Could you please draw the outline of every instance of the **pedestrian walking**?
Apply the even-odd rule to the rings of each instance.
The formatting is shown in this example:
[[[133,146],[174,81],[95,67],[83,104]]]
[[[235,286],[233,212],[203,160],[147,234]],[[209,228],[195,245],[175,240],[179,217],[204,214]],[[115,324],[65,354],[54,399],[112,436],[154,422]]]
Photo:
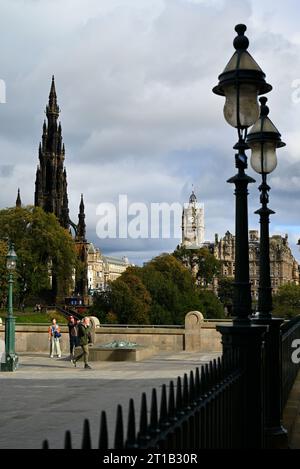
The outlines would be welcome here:
[[[88,363],[89,351],[89,344],[90,346],[92,342],[91,333],[90,320],[87,316],[79,323],[78,328],[78,333],[79,345],[80,345],[82,349],[82,353],[71,361],[76,368],[76,365],[77,361],[83,357],[84,359],[84,368],[87,369],[91,369],[91,368]]]
[[[49,327],[49,331],[50,353],[50,358],[53,358],[55,354],[59,358],[61,358],[61,353],[60,342],[61,334],[59,325],[57,323],[55,317],[54,319],[53,317],[51,326]]]
[[[78,326],[76,321],[74,317],[72,316],[69,317],[68,326],[69,332],[70,352],[70,359],[72,360],[74,357],[75,352],[75,348],[79,345],[78,342]]]

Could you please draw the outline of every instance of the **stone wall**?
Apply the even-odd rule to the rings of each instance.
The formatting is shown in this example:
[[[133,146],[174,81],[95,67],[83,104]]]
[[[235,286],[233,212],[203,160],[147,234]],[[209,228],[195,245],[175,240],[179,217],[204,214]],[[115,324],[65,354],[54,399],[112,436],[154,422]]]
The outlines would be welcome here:
[[[216,331],[215,327],[218,322],[211,322],[201,321],[200,327],[197,328],[198,332],[191,335],[191,330],[188,328],[160,328],[146,327],[141,328],[132,326],[124,327],[100,327],[96,329],[95,339],[95,344],[103,344],[117,340],[124,340],[144,345],[154,346],[161,351],[176,352],[185,350],[188,351],[201,351],[205,352],[216,351],[221,351],[221,335]],[[16,325],[16,352],[39,352],[43,353],[48,352],[49,348],[48,335],[48,329],[47,325]],[[66,326],[61,326],[62,335],[61,344],[62,352],[65,354],[69,352],[69,347],[68,330]],[[0,326],[0,339],[4,339],[4,326]]]

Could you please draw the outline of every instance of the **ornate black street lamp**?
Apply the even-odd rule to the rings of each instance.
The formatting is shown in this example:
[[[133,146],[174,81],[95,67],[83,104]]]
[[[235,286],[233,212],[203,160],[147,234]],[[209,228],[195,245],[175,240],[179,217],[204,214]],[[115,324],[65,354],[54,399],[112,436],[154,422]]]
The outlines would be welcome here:
[[[248,52],[249,40],[245,37],[246,25],[238,24],[235,29],[238,34],[233,43],[236,50],[223,72],[219,77],[219,84],[214,88],[213,92],[226,98],[224,109],[224,117],[229,124],[237,129],[238,141],[234,147],[236,151],[235,159],[237,174],[227,182],[235,184],[236,205],[235,252],[235,275],[233,309],[233,325],[216,326],[222,336],[223,354],[232,353],[237,353],[244,372],[243,392],[240,413],[244,423],[241,437],[243,449],[265,447],[264,416],[262,412],[264,405],[263,352],[265,335],[268,329],[265,325],[256,325],[252,323],[250,317],[252,313],[251,302],[251,288],[249,276],[248,207],[248,184],[256,181],[244,173],[247,167],[247,158],[245,151],[249,148],[246,142],[248,128],[255,124],[259,116],[258,96],[269,92],[272,88],[265,80],[265,75],[259,66]]]
[[[246,30],[246,25],[240,24],[234,28],[238,34],[233,43],[236,51],[219,77],[219,84],[213,88],[213,92],[226,98],[224,109],[224,117],[229,124],[237,129],[238,135],[238,141],[233,148],[237,151],[235,158],[236,166],[238,173],[227,181],[235,184],[236,205],[235,272],[235,289],[233,305],[234,324],[250,324],[251,306],[251,288],[249,278],[249,253],[248,230],[248,204],[247,200],[248,190],[248,184],[256,181],[244,173],[247,166],[247,157],[244,151],[249,148],[246,143],[247,129],[255,123],[259,117],[258,95],[269,92],[272,88],[265,80],[265,75],[259,66],[248,52],[249,40],[244,34]]]
[[[261,319],[272,318],[272,293],[270,269],[269,224],[269,215],[276,213],[268,208],[270,186],[267,183],[267,175],[274,171],[277,165],[276,149],[285,146],[285,143],[281,141],[281,135],[268,116],[269,110],[266,97],[260,97],[261,108],[260,117],[248,134],[246,141],[251,149],[251,165],[254,170],[262,176],[262,182],[259,187],[260,195],[261,208],[254,213],[260,215],[260,269],[259,284],[258,309],[257,318]]]
[[[6,371],[10,372],[15,371],[18,365],[18,357],[15,352],[15,319],[13,316],[13,272],[15,271],[16,267],[17,256],[14,249],[14,245],[11,243],[9,243],[9,248],[8,253],[6,257],[6,266],[9,273],[8,300],[8,306],[7,315],[5,323],[5,363],[1,363],[1,371]]]
[[[281,380],[282,361],[281,356],[281,334],[280,330],[283,320],[279,318],[272,318],[272,292],[270,268],[269,223],[269,215],[276,213],[268,208],[270,187],[267,183],[267,175],[274,171],[277,165],[276,149],[286,145],[281,140],[281,135],[268,116],[269,110],[266,97],[260,97],[261,106],[260,117],[249,132],[246,141],[251,149],[251,167],[262,176],[262,181],[259,187],[261,208],[254,213],[260,215],[260,271],[259,282],[258,311],[253,322],[255,324],[268,326],[268,333],[266,337],[265,370],[265,383],[266,405],[265,423],[266,431],[266,443],[268,447],[285,448],[287,444],[287,431],[282,427]]]

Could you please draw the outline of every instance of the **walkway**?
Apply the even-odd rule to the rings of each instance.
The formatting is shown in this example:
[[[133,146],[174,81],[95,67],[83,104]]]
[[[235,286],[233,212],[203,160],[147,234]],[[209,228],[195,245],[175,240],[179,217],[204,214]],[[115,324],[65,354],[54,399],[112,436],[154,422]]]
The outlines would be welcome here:
[[[55,360],[41,354],[21,355],[19,369],[13,373],[0,373],[0,398],[0,449],[9,448],[41,448],[43,439],[48,439],[51,448],[62,448],[65,430],[72,430],[74,448],[80,448],[82,426],[84,418],[90,418],[94,447],[98,439],[100,416],[100,412],[106,409],[110,433],[110,442],[112,441],[117,404],[122,403],[126,422],[129,398],[133,397],[138,406],[137,415],[139,411],[140,397],[144,391],[150,398],[152,387],[156,387],[159,391],[162,384],[178,377],[219,355],[215,353],[193,353],[182,352],[174,354],[161,353],[142,362],[133,363],[127,362],[105,362],[91,363],[93,370],[84,370],[81,362],[76,369],[65,359]]]

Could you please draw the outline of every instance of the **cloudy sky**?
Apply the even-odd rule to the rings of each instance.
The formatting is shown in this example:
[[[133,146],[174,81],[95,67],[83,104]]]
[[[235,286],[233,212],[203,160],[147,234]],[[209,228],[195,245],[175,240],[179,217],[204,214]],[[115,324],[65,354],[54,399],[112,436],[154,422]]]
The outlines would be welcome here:
[[[0,0],[0,79],[6,82],[6,104],[0,104],[0,159],[1,207],[12,206],[16,198],[17,187],[21,187],[22,203],[32,204],[37,153],[52,74],[55,74],[66,153],[71,217],[76,221],[81,191],[85,196],[89,239],[95,242],[105,253],[128,256],[131,261],[140,263],[163,251],[171,251],[180,240],[122,239],[99,240],[96,234],[96,226],[99,219],[96,210],[99,203],[117,203],[120,194],[127,194],[129,203],[186,202],[194,184],[198,199],[205,204],[206,240],[212,240],[215,233],[224,234],[226,230],[234,231],[234,207],[233,188],[225,181],[234,174],[234,153],[232,147],[236,141],[235,131],[223,119],[223,99],[212,94],[211,90],[233,52],[234,25],[242,22],[247,24],[251,53],[263,69],[274,89],[269,95],[270,117],[281,132],[287,147],[278,151],[278,167],[271,178],[271,208],[276,211],[271,226],[272,233],[288,233],[292,250],[299,259],[296,241],[300,236],[300,34],[299,22],[300,6],[298,0],[244,0]],[[257,184],[252,184],[249,197],[250,228],[258,228],[257,216],[252,214],[259,206]],[[254,177],[251,167],[248,173]]]

